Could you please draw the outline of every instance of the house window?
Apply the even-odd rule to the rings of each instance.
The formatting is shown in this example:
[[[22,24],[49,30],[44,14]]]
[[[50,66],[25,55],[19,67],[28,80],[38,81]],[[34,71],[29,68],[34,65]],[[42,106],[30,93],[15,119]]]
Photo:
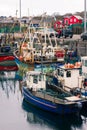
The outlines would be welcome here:
[[[66,73],[66,77],[71,77],[71,71],[67,71]]]
[[[65,20],[65,24],[69,25],[68,24],[68,20]]]
[[[56,25],[57,28],[58,26],[58,24],[54,24]]]
[[[70,19],[70,22],[72,22],[72,19]]]
[[[74,22],[76,22],[76,18],[75,17]]]

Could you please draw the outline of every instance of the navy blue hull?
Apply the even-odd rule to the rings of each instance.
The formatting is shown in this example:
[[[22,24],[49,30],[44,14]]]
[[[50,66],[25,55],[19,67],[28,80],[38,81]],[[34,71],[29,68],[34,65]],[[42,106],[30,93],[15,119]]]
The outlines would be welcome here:
[[[32,94],[31,92],[26,89],[26,87],[23,87],[23,93],[25,100],[26,100],[33,105],[37,107],[46,111],[53,112],[51,113],[64,114],[69,114],[76,113],[80,110],[79,109],[78,105],[74,104],[57,104],[53,102],[40,98],[33,95]]]

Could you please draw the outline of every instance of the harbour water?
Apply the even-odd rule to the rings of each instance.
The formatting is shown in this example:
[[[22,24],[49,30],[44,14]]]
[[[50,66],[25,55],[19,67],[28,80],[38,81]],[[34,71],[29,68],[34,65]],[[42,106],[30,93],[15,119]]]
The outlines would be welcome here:
[[[86,110],[82,112],[78,115],[67,115],[63,116],[59,115],[53,115],[50,113],[46,112],[34,107],[26,102],[23,98],[21,91],[21,81],[18,81],[13,79],[7,80],[9,79],[3,80],[5,79],[1,79],[0,82],[0,130],[87,130],[87,110]]]

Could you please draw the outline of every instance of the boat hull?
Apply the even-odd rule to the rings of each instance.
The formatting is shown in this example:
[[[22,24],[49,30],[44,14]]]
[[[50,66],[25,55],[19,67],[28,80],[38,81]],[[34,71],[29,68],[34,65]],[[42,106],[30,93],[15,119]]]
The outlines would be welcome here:
[[[0,63],[2,61],[15,60],[15,57],[11,55],[6,55],[6,54],[2,56],[0,54]]]
[[[10,52],[6,53],[0,53],[0,71],[17,71],[18,69],[18,67],[15,61],[15,55],[14,57],[13,53],[8,53]]]
[[[80,108],[79,109],[78,104],[63,104],[59,103],[59,104],[54,102],[43,99],[35,96],[25,87],[23,87],[23,95],[25,100],[28,100],[26,101],[37,107],[43,110],[54,113],[61,114],[73,114],[74,112],[74,114],[78,112],[79,112]]]
[[[18,67],[16,66],[0,66],[0,71],[17,71],[18,69]]]

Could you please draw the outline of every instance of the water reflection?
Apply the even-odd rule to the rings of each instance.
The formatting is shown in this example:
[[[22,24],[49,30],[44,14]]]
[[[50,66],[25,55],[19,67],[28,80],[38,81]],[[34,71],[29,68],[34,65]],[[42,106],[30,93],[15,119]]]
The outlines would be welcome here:
[[[87,128],[87,108],[81,112],[81,115],[74,116],[76,115],[68,116],[61,116],[57,115],[53,116],[53,115],[47,112],[45,112],[36,108],[29,104],[24,100],[22,100],[23,97],[21,93],[21,87],[22,87],[19,80],[15,79],[17,80],[14,79],[15,74],[13,77],[9,75],[10,76],[7,75],[6,79],[5,77],[5,81],[3,77],[1,77],[0,84],[0,130],[23,130],[21,129],[30,130],[36,129],[34,130],[86,130]],[[11,77],[13,79],[8,79]],[[4,73],[0,74],[3,75],[3,74]],[[6,76],[5,74],[4,77]]]
[[[15,92],[17,88],[15,87],[18,86],[19,86],[20,82],[19,81],[11,80],[7,80],[5,81],[0,81],[0,87],[6,95],[8,99],[9,97],[9,95],[13,93],[15,94],[17,92]],[[18,87],[18,89],[19,89],[19,88]]]
[[[33,125],[38,124],[42,126],[47,126],[45,125],[49,126],[49,128],[57,130],[72,130],[78,128],[80,128],[82,124],[82,119],[80,115],[72,115],[72,116],[70,115],[66,116],[68,115],[63,116],[59,115],[53,115],[50,113],[46,112],[34,107],[30,104],[29,104],[24,100],[23,99],[22,107],[27,113],[27,121],[30,123],[35,124]]]
[[[83,121],[83,125],[84,129],[87,129],[87,107],[81,110],[81,117]]]

